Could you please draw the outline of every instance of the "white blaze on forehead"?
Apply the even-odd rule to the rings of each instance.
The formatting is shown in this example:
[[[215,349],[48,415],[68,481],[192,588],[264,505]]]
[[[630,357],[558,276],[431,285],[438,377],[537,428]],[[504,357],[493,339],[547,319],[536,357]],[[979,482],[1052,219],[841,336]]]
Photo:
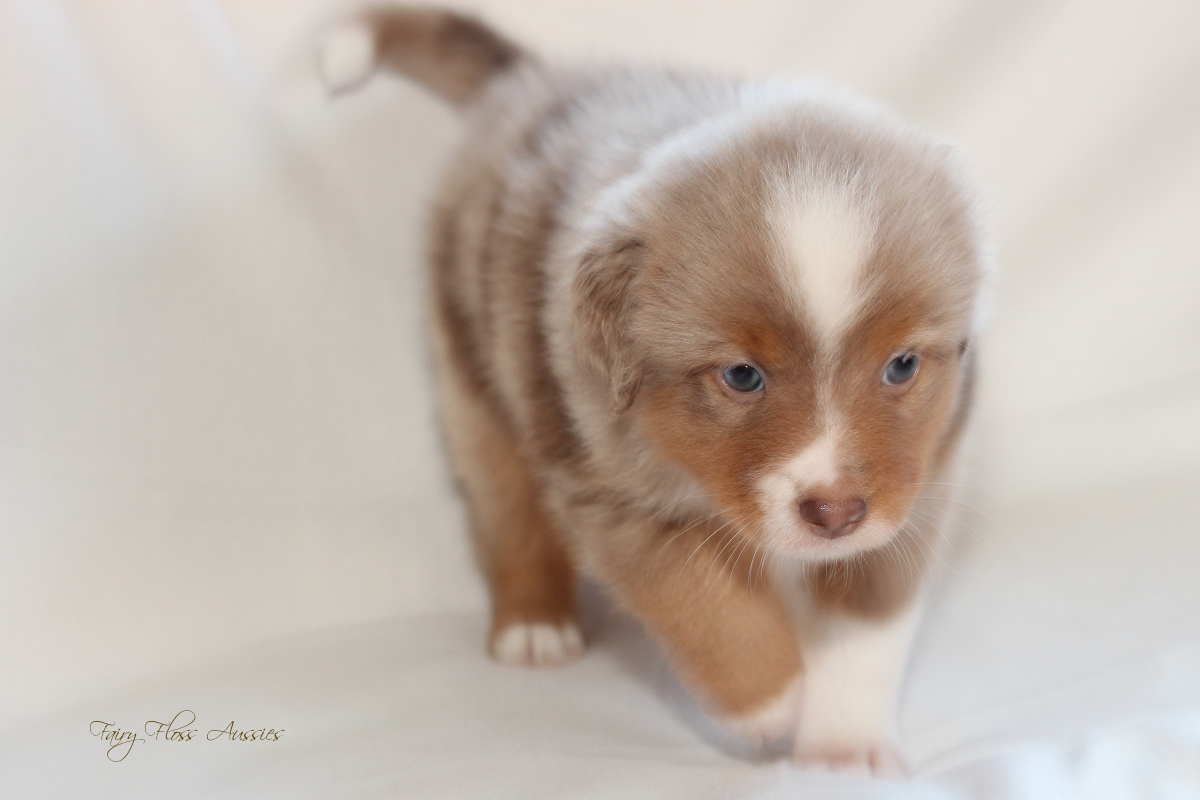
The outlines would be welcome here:
[[[864,266],[875,250],[875,224],[865,203],[848,187],[833,186],[805,192],[799,196],[785,199],[774,222],[782,257],[783,281],[805,313],[819,339],[827,348],[853,319],[866,296],[860,280]]]
[[[803,450],[785,465],[783,472],[798,485],[809,486],[821,486],[835,484],[840,473],[838,454],[840,439],[836,428],[828,428],[818,439]]]
[[[789,505],[799,499],[804,492],[818,486],[831,486],[836,483],[841,473],[839,454],[840,438],[838,426],[828,426],[817,439],[802,450],[779,469],[773,471],[761,479],[759,489],[768,503],[780,503]]]

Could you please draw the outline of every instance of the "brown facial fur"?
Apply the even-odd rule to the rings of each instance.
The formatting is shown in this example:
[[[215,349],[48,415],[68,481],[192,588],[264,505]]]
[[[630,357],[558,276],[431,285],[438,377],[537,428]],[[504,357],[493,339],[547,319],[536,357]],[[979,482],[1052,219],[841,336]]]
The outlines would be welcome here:
[[[842,446],[847,472],[841,490],[867,498],[872,516],[900,525],[922,486],[938,470],[959,401],[959,348],[967,306],[949,292],[919,284],[904,289],[911,263],[953,257],[970,264],[977,256],[971,243],[943,235],[933,248],[897,236],[880,248],[863,272],[879,285],[831,358],[819,351],[816,335],[781,292],[778,259],[764,225],[768,196],[763,176],[786,168],[786,155],[796,149],[794,141],[769,139],[752,143],[729,159],[703,165],[666,192],[641,236],[637,279],[640,304],[634,314],[612,303],[613,315],[646,342],[641,364],[641,396],[633,411],[645,436],[669,459],[682,465],[704,485],[714,502],[751,540],[764,523],[757,500],[756,480],[817,437],[820,384],[845,425]],[[722,366],[743,362],[759,367],[768,385],[761,396],[735,403],[723,395],[714,376]],[[912,349],[922,356],[918,376],[906,387],[884,387],[881,372],[892,356]],[[949,222],[951,235],[962,226],[962,219]],[[626,343],[621,350],[626,357],[639,347]]]

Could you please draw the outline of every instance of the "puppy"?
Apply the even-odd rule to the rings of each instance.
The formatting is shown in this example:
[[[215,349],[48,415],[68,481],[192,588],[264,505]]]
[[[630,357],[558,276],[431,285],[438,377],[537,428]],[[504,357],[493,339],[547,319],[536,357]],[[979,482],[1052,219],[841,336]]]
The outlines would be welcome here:
[[[657,638],[682,680],[721,723],[757,743],[790,737],[798,761],[879,772],[903,770],[895,729],[897,695],[920,604],[921,586],[941,540],[971,393],[972,349],[986,267],[974,202],[947,146],[865,102],[802,84],[721,80],[670,71],[551,66],[472,19],[436,10],[387,7],[364,12],[330,37],[323,52],[325,74],[335,89],[353,86],[379,64],[415,79],[463,110],[468,132],[434,207],[431,240],[436,352],[445,435],[469,506],[478,556],[490,582],[493,612],[489,651],[502,662],[547,667],[576,658],[584,646],[576,621],[576,575],[592,576]]]

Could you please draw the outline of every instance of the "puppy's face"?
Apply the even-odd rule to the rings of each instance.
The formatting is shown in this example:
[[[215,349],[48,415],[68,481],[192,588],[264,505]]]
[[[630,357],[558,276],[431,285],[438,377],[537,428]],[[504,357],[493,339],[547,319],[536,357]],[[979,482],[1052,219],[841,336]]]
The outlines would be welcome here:
[[[945,169],[922,153],[890,150],[886,143],[831,137],[839,145],[806,163],[789,137],[769,137],[691,166],[657,188],[641,219],[624,346],[636,353],[638,389],[631,413],[662,455],[694,476],[737,534],[779,558],[812,561],[841,558],[883,545],[905,524],[921,491],[934,477],[960,419],[967,344],[982,269],[970,206]]]

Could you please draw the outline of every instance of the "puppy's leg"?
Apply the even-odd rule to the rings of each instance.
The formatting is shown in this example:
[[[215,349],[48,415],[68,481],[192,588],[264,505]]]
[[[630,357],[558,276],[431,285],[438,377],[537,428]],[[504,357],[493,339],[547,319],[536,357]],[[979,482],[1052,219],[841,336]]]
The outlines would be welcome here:
[[[583,640],[577,623],[574,570],[561,534],[544,508],[539,481],[530,469],[520,445],[487,396],[478,391],[450,361],[442,376],[442,408],[449,448],[468,501],[477,554],[490,583],[493,617],[488,643],[490,653],[501,662],[529,666],[554,666],[573,660],[583,652]]]
[[[750,564],[755,548],[715,522],[690,528],[685,525],[657,525],[649,520],[617,519],[604,514],[584,540],[589,564],[614,589],[619,600],[645,623],[661,644],[684,682],[729,729],[757,744],[787,737],[794,728],[799,711],[801,661],[795,631],[785,604],[759,561]]]
[[[806,667],[802,716],[794,742],[794,754],[800,763],[842,771],[884,774],[904,774],[907,770],[897,742],[897,712],[899,693],[921,605],[917,579],[890,557],[877,550],[853,565],[831,565],[820,568],[810,586],[812,605],[805,627],[804,655]]]

